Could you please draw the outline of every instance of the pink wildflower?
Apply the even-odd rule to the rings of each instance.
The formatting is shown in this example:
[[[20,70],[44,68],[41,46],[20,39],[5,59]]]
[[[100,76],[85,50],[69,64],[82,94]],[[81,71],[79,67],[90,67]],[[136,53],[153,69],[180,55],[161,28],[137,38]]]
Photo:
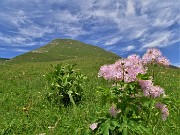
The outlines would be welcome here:
[[[121,59],[116,62],[113,64],[109,65],[105,65],[101,67],[99,72],[98,75],[99,77],[103,77],[107,80],[124,80],[126,82],[130,82],[135,81],[137,80],[136,76],[140,73],[145,73],[146,71],[146,70],[143,66],[142,60],[140,59],[138,55],[131,55],[126,59]]]
[[[150,96],[154,98],[159,97],[163,94],[164,94],[164,92],[163,88],[162,88],[159,86],[152,86],[150,93]]]
[[[144,54],[142,58],[143,60],[143,64],[145,64],[145,65],[149,63],[155,63],[160,64],[166,66],[168,66],[170,63],[168,59],[163,56],[162,55],[162,54],[159,49],[154,48],[150,48],[150,50],[149,48],[145,54]]]
[[[98,123],[94,123],[90,125],[90,127],[93,131],[94,130],[97,128]]]
[[[164,94],[164,92],[163,88],[162,88],[159,86],[154,86],[152,82],[152,80],[139,80],[139,85],[142,87],[144,95],[145,96],[154,98],[159,97],[163,94]]]
[[[157,63],[158,63],[165,66],[169,66],[170,64],[169,60],[165,57],[160,57],[157,59]]]
[[[115,80],[116,77],[117,79],[117,73],[116,68],[114,64],[109,64],[111,65],[107,65],[101,66],[100,70],[98,74],[98,77],[103,77],[107,80]]]
[[[144,63],[147,64],[147,63],[156,61],[157,58],[162,56],[162,53],[160,52],[161,51],[155,48],[149,48],[145,54],[144,54],[142,58]]]
[[[161,103],[157,103],[155,107],[159,109],[160,109],[162,116],[162,120],[163,118],[164,122],[169,115],[169,111],[166,105],[165,105]]]
[[[112,117],[116,117],[116,115],[117,115],[119,111],[117,110],[116,109],[115,105],[112,105],[109,111]]]
[[[150,96],[150,92],[149,91],[153,85],[152,82],[152,80],[139,80],[139,85],[142,87],[144,96]]]

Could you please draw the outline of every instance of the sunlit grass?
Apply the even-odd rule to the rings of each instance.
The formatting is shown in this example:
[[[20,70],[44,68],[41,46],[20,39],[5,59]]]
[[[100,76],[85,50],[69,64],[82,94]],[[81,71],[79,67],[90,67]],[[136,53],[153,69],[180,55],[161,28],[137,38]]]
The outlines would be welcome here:
[[[80,57],[62,59],[57,60],[57,56],[53,57],[53,54],[47,56],[52,58],[46,61],[46,57],[41,57],[33,61],[25,62],[23,55],[13,61],[4,65],[0,65],[0,134],[15,134],[33,135],[46,133],[46,135],[80,135],[85,133],[92,121],[92,119],[98,116],[100,110],[108,106],[101,104],[100,97],[96,91],[96,86],[102,86],[107,85],[107,82],[97,77],[99,67],[107,63],[112,63],[119,58],[113,54],[104,52],[102,50],[98,51],[93,53],[84,54],[86,53],[80,53]],[[68,108],[63,107],[59,108],[51,105],[46,99],[45,96],[48,91],[44,75],[53,70],[50,64],[55,65],[60,63],[64,63],[77,64],[76,69],[80,72],[87,75],[88,79],[86,82],[85,91],[82,102],[78,105],[76,109],[71,106],[67,107]],[[160,86],[164,88],[167,95],[168,95],[176,101],[170,108],[170,115],[166,122],[159,121],[154,127],[154,134],[159,135],[159,134],[166,135],[177,135],[180,131],[180,107],[178,103],[180,98],[180,70],[176,69],[157,67],[153,67],[155,79],[155,83]],[[31,56],[25,57],[30,59]]]

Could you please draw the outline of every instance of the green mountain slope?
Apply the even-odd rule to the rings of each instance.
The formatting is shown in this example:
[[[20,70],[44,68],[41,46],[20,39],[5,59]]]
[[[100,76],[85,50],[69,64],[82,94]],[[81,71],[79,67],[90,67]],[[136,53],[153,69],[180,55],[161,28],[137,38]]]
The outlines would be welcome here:
[[[58,39],[54,40],[50,43],[38,49],[27,53],[16,57],[13,60],[13,62],[17,63],[18,62],[39,62],[56,61],[60,61],[70,59],[85,58],[109,58],[119,58],[118,56],[112,53],[106,51],[97,47],[80,42],[75,40],[67,39]]]
[[[10,59],[4,58],[0,58],[0,64],[2,64],[8,60]]]

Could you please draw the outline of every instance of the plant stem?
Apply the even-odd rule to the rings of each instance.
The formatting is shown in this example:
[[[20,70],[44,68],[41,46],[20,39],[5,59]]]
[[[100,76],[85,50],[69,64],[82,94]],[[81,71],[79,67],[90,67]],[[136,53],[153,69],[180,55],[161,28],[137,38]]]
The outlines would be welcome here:
[[[73,98],[71,94],[69,92],[69,96],[71,103],[72,101],[73,106],[76,107],[76,105]]]
[[[123,131],[122,135],[128,135],[127,122],[127,120],[125,120],[124,122],[125,124],[125,128],[124,126]]]

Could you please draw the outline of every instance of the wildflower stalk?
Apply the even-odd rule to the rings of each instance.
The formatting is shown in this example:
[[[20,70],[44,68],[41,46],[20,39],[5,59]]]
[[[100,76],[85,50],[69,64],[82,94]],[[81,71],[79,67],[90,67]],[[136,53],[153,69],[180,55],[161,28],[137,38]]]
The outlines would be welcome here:
[[[153,68],[157,62],[164,63],[168,66],[168,60],[161,58],[161,53],[158,49],[148,50],[148,53],[143,56],[143,60],[136,55],[131,55],[127,57],[129,58],[119,60],[113,64],[101,66],[98,76],[111,81],[115,82],[115,87],[109,89],[109,91],[105,90],[102,90],[102,94],[104,94],[106,99],[102,101],[106,101],[105,102],[109,100],[112,105],[109,111],[109,114],[101,118],[96,121],[99,126],[96,125],[92,128],[93,123],[90,128],[95,132],[103,134],[108,134],[110,133],[114,135],[117,134],[127,135],[133,133],[140,134],[138,133],[148,134],[152,134],[153,130],[153,126],[154,122],[150,119],[157,116],[156,113],[161,113],[163,122],[168,117],[169,113],[168,109],[166,105],[162,103],[163,101],[163,94],[165,94],[164,89],[159,86],[155,86],[152,79],[156,76],[155,75]],[[151,68],[151,76],[147,73],[147,69],[146,67],[148,63]],[[158,103],[157,101],[162,101]]]
[[[125,128],[123,128],[123,132],[122,135],[128,135],[127,122],[127,120],[125,120],[124,124],[125,122]]]
[[[76,107],[76,105],[72,96],[71,93],[68,93],[70,100],[74,107]]]

